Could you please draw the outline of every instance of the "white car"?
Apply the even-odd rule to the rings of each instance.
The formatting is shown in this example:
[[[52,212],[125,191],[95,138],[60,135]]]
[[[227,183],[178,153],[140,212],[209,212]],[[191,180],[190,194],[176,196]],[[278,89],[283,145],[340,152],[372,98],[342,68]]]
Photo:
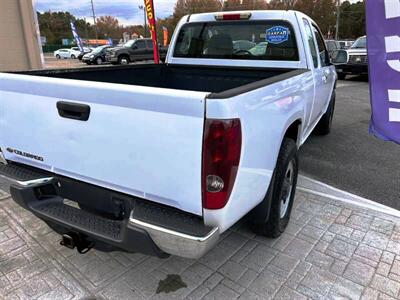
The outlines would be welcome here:
[[[195,14],[181,18],[172,39],[165,64],[140,64],[115,68],[90,68],[75,70],[45,70],[20,73],[0,73],[0,98],[2,103],[0,118],[0,174],[13,182],[10,189],[13,199],[20,205],[48,223],[54,230],[62,235],[62,244],[82,252],[104,243],[129,252],[140,252],[164,257],[168,254],[198,259],[217,243],[220,236],[246,215],[258,233],[271,237],[279,237],[288,225],[295,194],[298,170],[298,150],[313,131],[323,136],[330,132],[334,110],[337,75],[329,57],[321,32],[315,22],[302,13],[293,11],[244,11]],[[249,51],[234,52],[234,36],[256,43],[269,43],[265,50],[253,54]]]
[[[75,47],[74,48],[68,49],[60,49],[54,52],[54,57],[58,58],[56,59],[62,59],[60,58],[66,59],[70,59],[68,58],[74,59],[78,57],[81,52],[80,53],[79,48]]]

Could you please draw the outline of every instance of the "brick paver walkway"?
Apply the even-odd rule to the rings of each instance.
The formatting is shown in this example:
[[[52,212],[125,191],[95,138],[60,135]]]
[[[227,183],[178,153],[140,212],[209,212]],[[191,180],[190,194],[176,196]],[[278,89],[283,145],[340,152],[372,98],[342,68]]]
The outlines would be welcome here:
[[[43,223],[14,203],[6,194],[0,199],[0,299],[79,299],[87,297],[94,299],[164,299],[175,298],[198,299],[269,299],[336,299],[340,298],[355,299],[400,299],[400,220],[381,214],[347,205],[314,195],[298,192],[290,224],[285,234],[274,240],[253,234],[243,221],[224,234],[218,246],[198,261],[174,257],[160,259],[139,254],[128,254],[120,252],[104,253],[93,250],[85,255],[80,255],[75,251],[61,247],[58,243],[59,237]]]

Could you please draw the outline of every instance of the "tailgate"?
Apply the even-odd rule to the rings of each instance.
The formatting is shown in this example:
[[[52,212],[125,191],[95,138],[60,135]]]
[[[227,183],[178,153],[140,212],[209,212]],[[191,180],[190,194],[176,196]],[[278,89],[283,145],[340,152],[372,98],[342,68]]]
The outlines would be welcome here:
[[[0,74],[0,146],[5,155],[6,159],[37,167],[90,183],[178,208],[198,215],[202,215],[201,182],[201,163],[205,100],[206,93],[198,92],[104,83],[10,74]],[[85,112],[90,108],[88,120],[79,120],[82,107]],[[59,107],[60,111],[56,108],[58,102],[67,102]]]

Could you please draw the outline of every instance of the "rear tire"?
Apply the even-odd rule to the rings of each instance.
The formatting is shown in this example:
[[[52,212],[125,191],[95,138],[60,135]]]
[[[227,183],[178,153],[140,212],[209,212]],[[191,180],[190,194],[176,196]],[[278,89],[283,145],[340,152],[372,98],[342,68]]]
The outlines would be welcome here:
[[[58,53],[56,56],[57,59],[61,59],[61,57]]]
[[[284,138],[279,154],[275,172],[275,179],[273,183],[273,192],[271,200],[271,207],[269,213],[269,217],[265,224],[254,224],[253,227],[256,232],[265,236],[275,238],[279,237],[285,230],[289,222],[297,185],[298,169],[298,162],[297,145],[292,139]]]
[[[75,59],[76,57],[73,53],[71,56],[71,59]]]
[[[338,73],[338,79],[341,80],[345,80],[346,78],[346,74],[342,73]]]
[[[333,92],[329,106],[326,112],[322,117],[317,125],[315,129],[315,134],[323,136],[323,135],[327,135],[331,132],[331,128],[332,126],[334,113],[335,107],[335,92]]]

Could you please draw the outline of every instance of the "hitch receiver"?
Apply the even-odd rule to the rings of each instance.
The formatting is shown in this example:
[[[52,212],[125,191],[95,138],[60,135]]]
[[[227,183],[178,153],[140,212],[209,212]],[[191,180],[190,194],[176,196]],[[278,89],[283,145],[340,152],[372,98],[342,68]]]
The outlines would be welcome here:
[[[74,232],[70,232],[62,235],[62,238],[60,242],[61,245],[66,247],[70,249],[74,249],[76,247],[78,252],[81,254],[85,254],[86,253],[93,248],[95,242],[87,240],[86,236],[82,234]]]

